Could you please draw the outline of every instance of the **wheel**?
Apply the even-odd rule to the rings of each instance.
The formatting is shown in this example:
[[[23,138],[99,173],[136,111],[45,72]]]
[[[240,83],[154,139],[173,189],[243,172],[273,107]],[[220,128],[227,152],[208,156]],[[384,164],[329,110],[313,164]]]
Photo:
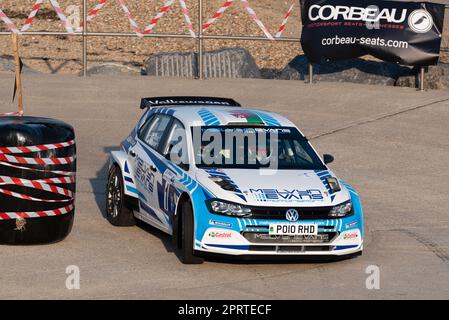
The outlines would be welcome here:
[[[108,220],[112,225],[119,226],[133,226],[136,224],[134,216],[132,210],[126,206],[123,182],[123,177],[120,168],[115,165],[110,168],[108,179],[107,187],[106,208],[106,216]]]
[[[182,203],[181,240],[181,259],[184,264],[200,264],[204,262],[204,259],[196,256],[194,256],[194,251],[193,247],[194,239],[194,226],[193,211],[191,203],[192,202],[186,201]]]

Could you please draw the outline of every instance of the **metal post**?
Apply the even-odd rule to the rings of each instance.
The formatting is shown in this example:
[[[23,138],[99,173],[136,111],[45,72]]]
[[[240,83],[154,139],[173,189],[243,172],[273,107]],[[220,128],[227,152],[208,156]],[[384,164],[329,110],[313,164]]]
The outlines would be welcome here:
[[[198,22],[199,22],[198,31],[198,75],[200,80],[204,80],[204,74],[203,65],[204,67],[203,58],[203,37],[202,33],[203,19],[203,0],[199,0],[198,17],[199,17]]]
[[[312,63],[309,63],[308,66],[308,82],[309,84],[313,84],[313,67]]]
[[[424,91],[424,81],[425,71],[424,67],[420,67],[419,85],[419,91]]]
[[[87,77],[87,0],[83,0],[83,32],[82,36],[83,40],[83,77]]]

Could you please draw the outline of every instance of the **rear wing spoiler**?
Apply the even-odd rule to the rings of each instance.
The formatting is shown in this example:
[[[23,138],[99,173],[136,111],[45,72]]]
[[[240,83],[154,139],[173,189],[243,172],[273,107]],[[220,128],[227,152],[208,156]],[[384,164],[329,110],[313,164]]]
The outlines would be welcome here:
[[[165,106],[195,106],[204,105],[208,106],[241,107],[241,104],[232,99],[227,98],[213,97],[182,96],[171,96],[169,97],[158,97],[142,98],[140,107],[141,109],[150,108],[150,109]]]

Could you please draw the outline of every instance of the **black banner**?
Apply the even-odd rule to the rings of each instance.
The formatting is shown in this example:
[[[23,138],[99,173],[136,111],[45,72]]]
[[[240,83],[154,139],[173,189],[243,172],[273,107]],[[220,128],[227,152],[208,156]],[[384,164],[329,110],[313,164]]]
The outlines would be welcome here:
[[[300,0],[303,26],[301,41],[303,50],[310,62],[322,62],[353,58],[369,54],[382,60],[407,65],[430,65],[438,63],[445,9],[444,5],[426,2],[408,2],[373,0]]]

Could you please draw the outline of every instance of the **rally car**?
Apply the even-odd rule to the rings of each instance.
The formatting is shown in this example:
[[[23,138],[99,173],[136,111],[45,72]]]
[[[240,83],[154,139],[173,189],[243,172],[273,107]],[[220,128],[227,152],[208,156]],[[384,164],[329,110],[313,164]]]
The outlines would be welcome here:
[[[245,108],[232,99],[207,97],[157,97],[141,99],[141,108],[146,110],[128,137],[121,143],[121,150],[111,152],[106,198],[107,218],[114,226],[134,225],[137,218],[171,235],[184,263],[201,263],[207,253],[240,256],[344,256],[361,254],[363,247],[363,221],[361,204],[357,192],[333,173],[327,166],[334,158],[327,153],[321,158],[295,124],[284,117],[268,111]]]

